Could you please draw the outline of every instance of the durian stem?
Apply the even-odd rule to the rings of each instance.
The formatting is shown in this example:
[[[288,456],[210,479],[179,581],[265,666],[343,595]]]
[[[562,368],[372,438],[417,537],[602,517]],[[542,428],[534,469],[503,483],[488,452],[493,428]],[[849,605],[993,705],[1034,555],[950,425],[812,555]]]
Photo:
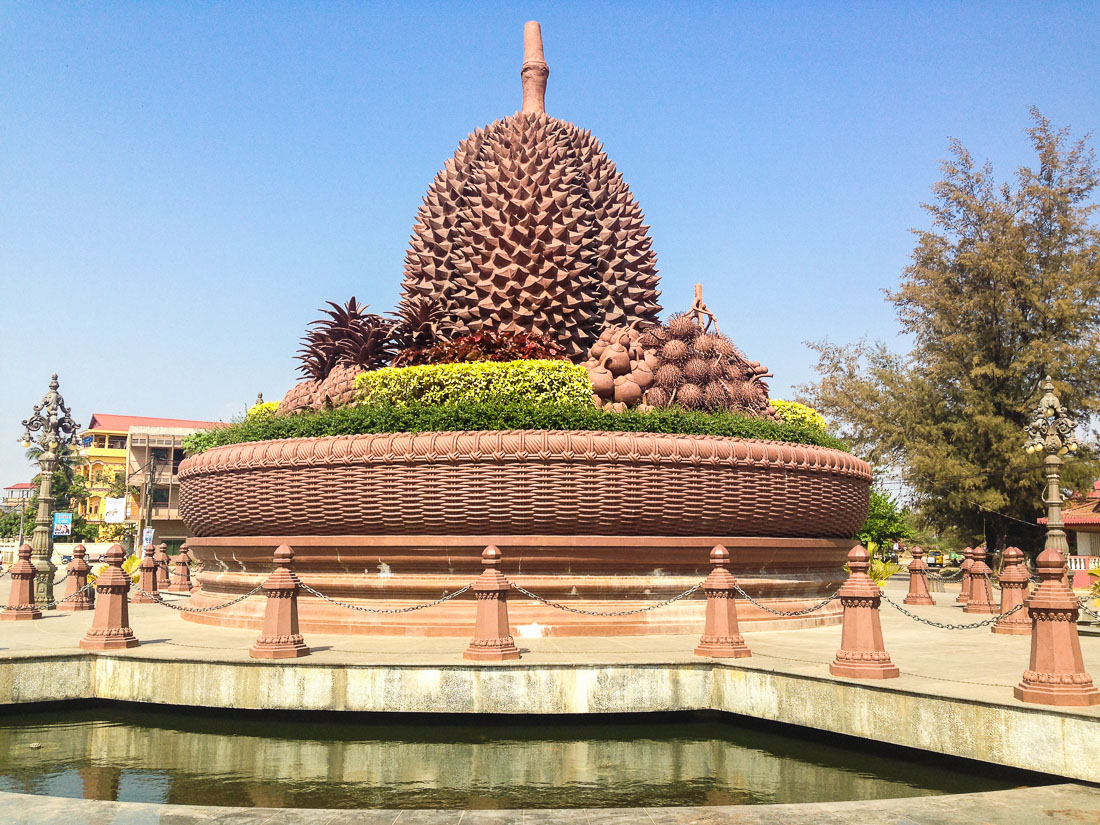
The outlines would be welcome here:
[[[545,95],[549,70],[544,54],[540,24],[535,21],[528,21],[524,27],[524,60],[521,70],[521,80],[523,93],[522,112],[545,113]]]

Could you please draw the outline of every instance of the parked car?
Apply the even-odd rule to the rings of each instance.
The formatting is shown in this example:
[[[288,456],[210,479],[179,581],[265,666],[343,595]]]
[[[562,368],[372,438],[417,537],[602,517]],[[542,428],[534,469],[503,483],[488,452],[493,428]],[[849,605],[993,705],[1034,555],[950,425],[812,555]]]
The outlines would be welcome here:
[[[926,551],[924,558],[925,563],[931,568],[940,568],[944,566],[944,555],[942,551],[935,549]]]

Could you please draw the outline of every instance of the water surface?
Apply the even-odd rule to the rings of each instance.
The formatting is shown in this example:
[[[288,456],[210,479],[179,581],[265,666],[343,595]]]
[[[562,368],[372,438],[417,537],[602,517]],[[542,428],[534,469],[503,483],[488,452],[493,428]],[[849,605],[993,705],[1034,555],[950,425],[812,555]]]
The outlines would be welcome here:
[[[180,710],[106,707],[0,715],[0,790],[120,801],[245,806],[356,808],[509,808],[725,805],[858,800],[1003,789],[1036,782],[1034,778],[1006,770],[991,773],[963,763],[937,764],[939,756],[916,752],[908,759],[739,725],[733,717],[675,716],[551,720],[439,719],[325,715],[293,718]]]

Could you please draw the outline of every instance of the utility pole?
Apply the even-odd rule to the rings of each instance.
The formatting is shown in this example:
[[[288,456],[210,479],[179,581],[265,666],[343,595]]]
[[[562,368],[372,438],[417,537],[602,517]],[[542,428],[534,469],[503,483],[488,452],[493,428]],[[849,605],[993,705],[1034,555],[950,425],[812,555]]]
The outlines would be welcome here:
[[[144,521],[140,535],[144,535],[144,528],[151,527],[154,483],[157,463],[152,447],[149,447],[149,459],[145,493],[145,510]],[[134,548],[140,557],[143,548]]]

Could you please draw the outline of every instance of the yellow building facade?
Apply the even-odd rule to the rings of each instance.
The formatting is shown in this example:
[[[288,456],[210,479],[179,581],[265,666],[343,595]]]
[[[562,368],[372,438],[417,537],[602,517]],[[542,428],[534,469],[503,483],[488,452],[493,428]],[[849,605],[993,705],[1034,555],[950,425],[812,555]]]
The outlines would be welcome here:
[[[128,422],[121,420],[121,416],[93,416],[88,428],[81,433],[81,454],[86,460],[76,471],[84,478],[90,495],[82,512],[89,524],[99,526],[102,534],[104,530],[105,501],[116,478],[125,483],[127,472],[128,438]],[[127,494],[126,521],[136,520],[138,503]]]
[[[198,430],[218,426],[215,422],[101,414],[93,415],[88,427],[80,433],[82,462],[76,470],[86,481],[90,494],[82,513],[89,524],[100,527],[99,541],[120,541],[126,536],[137,537],[144,526],[155,528],[157,539],[175,548],[186,539],[187,533],[178,511],[179,498],[178,467],[184,457],[183,438]],[[126,490],[125,520],[123,524],[105,523],[106,502],[112,486]]]

